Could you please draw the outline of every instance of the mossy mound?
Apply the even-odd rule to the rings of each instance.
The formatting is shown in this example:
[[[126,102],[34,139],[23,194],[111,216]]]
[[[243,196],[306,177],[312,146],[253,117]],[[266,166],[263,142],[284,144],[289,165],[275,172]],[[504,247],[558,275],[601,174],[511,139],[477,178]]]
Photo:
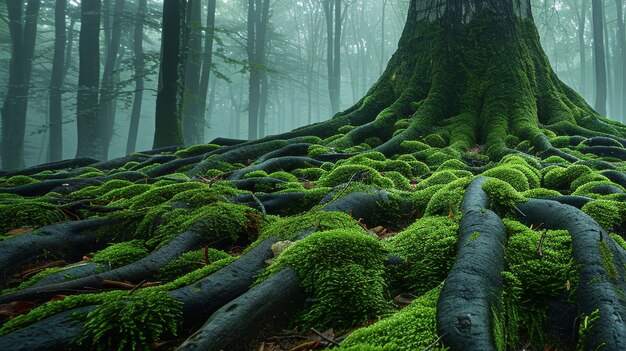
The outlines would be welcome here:
[[[397,350],[444,350],[445,348],[436,347],[438,338],[436,328],[436,322],[435,318],[437,301],[439,297],[440,286],[425,293],[402,310],[367,327],[359,329],[349,335],[341,345],[340,350],[359,351],[374,350],[378,351]]]
[[[362,323],[388,310],[390,305],[385,295],[384,267],[387,251],[380,240],[360,230],[332,230],[315,233],[297,242],[284,251],[272,264],[262,276],[266,278],[287,267],[294,268],[300,277],[302,286],[312,297],[311,301],[300,315],[298,324],[304,327],[333,327],[344,328]]]
[[[392,255],[396,256],[402,260],[402,264],[389,266],[389,272],[391,276],[392,285],[402,289],[406,289],[420,295],[432,289],[444,280],[452,266],[455,257],[458,225],[458,219],[440,216],[426,217],[419,220],[400,233],[387,240],[388,245]]]
[[[56,206],[45,202],[41,202],[33,200],[27,200],[14,203],[0,204],[0,234],[6,233],[12,230],[29,227],[36,228],[64,221],[68,219],[64,213]]]

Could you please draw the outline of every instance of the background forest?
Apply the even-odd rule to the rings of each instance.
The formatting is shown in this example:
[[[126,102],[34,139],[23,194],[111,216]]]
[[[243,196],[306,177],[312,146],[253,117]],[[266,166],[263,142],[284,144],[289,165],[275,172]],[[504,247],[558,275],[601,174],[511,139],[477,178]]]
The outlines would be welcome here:
[[[396,47],[404,22],[408,2],[403,0],[340,0],[341,16],[338,42],[335,37],[338,27],[329,2],[318,0],[267,0],[267,22],[262,17],[263,5],[258,12],[261,27],[266,24],[266,35],[250,39],[264,42],[262,58],[250,57],[249,25],[249,2],[242,0],[203,1],[188,10],[189,43],[187,75],[196,79],[187,79],[186,98],[190,105],[200,100],[204,105],[198,118],[203,121],[184,133],[187,144],[207,142],[218,136],[242,139],[249,139],[250,95],[249,81],[255,73],[262,82],[259,92],[259,137],[285,131],[325,119],[355,103],[379,77]],[[105,109],[112,124],[108,157],[115,158],[137,150],[148,150],[153,146],[156,93],[158,82],[161,41],[162,1],[104,0],[101,7],[99,103],[110,106]],[[75,157],[77,144],[76,118],[81,10],[79,1],[68,1],[64,16],[55,13],[55,7],[65,1],[41,1],[37,16],[37,24],[28,102],[24,146],[24,166]],[[623,57],[624,27],[622,0],[604,1],[603,46],[594,49],[594,23],[591,9],[592,1],[533,0],[533,11],[543,45],[555,70],[564,82],[579,92],[591,104],[606,100],[606,116],[624,122],[623,87],[625,61]],[[5,100],[9,78],[11,49],[7,6],[0,6],[0,83],[0,102]],[[594,50],[605,51],[607,77],[598,79],[608,96],[596,100],[596,82]],[[53,91],[60,92],[62,126],[51,139],[51,126],[55,126],[50,96]],[[56,51],[64,50],[62,68],[53,82],[54,45],[67,44]],[[206,76],[206,102],[201,101],[200,71],[210,62],[211,74]],[[64,19],[65,40],[55,40],[55,23]],[[138,120],[135,128],[130,127],[134,109]],[[215,17],[213,26],[207,17],[213,10]],[[335,58],[336,46],[339,53],[339,62]],[[207,48],[212,46],[211,55],[207,55]],[[602,113],[603,108],[595,104],[596,109]]]

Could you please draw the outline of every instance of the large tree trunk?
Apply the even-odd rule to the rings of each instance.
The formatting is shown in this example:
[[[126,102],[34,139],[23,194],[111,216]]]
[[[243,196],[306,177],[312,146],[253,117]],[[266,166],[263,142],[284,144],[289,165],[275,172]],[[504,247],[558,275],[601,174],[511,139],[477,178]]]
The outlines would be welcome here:
[[[102,129],[103,124],[100,116],[98,98],[99,94],[100,54],[100,0],[86,0],[81,2],[81,25],[79,43],[79,63],[80,61],[77,102],[77,123],[78,141],[76,157],[89,157],[104,160],[106,156],[106,151],[104,147],[104,137]]]
[[[185,145],[182,130],[182,113],[184,93],[184,72],[186,52],[186,42],[185,38],[186,0],[164,0],[163,5],[163,21],[162,38],[161,61],[159,79],[159,86],[157,96],[155,123],[155,132],[153,146],[155,148],[180,145]]]
[[[64,78],[65,60],[65,53],[67,40],[66,27],[66,20],[67,0],[58,0],[55,6],[55,43],[53,60],[52,75],[50,86],[49,115],[50,122],[49,157],[50,161],[61,161],[63,152],[62,122],[63,113],[62,110],[62,89]]]
[[[134,68],[135,74],[134,78],[135,82],[135,91],[133,99],[133,104],[131,116],[131,120],[126,150],[127,153],[135,152],[142,106],[144,83],[144,61],[145,59],[143,49],[143,30],[147,8],[147,0],[139,0],[137,3],[137,14],[134,32],[133,41]]]
[[[6,4],[9,17],[9,27],[12,48],[8,87],[1,113],[2,117],[2,167],[7,170],[24,167],[24,141],[28,99],[30,88],[30,82],[37,30],[37,22],[41,0],[31,0],[27,2],[25,15],[23,11],[22,1],[8,0]]]

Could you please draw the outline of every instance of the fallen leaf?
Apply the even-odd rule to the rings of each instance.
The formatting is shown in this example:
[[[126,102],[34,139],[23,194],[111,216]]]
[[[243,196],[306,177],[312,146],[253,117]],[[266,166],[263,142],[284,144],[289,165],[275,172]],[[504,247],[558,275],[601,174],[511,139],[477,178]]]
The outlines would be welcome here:
[[[24,228],[20,228],[9,231],[4,234],[6,235],[16,235],[25,234],[31,232],[36,228],[33,227],[22,227]]]

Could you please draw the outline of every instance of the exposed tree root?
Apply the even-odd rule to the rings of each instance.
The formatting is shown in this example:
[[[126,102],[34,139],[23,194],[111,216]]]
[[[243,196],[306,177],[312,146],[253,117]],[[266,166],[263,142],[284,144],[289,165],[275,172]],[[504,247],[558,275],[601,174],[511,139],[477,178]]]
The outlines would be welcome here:
[[[595,310],[599,310],[599,317],[588,331],[585,341],[584,349],[593,350],[600,348],[608,350],[621,350],[626,349],[626,308],[620,293],[624,288],[625,275],[623,262],[624,256],[623,251],[603,229],[589,216],[573,207],[546,200],[531,200],[517,205],[524,214],[523,221],[536,226],[542,224],[544,228],[564,229],[568,230],[572,238],[572,246],[574,261],[580,268],[580,280],[576,291],[576,295],[580,313],[586,316],[591,316]]]
[[[456,260],[444,284],[437,307],[437,330],[445,345],[455,350],[497,350],[493,341],[493,324],[492,313],[500,308],[499,302],[502,286],[501,272],[504,265],[504,249],[507,239],[506,230],[500,218],[484,206],[487,199],[481,187],[485,179],[478,176],[467,189],[462,208],[464,213],[459,226],[459,239]]]
[[[61,223],[41,228],[33,232],[20,235],[10,240],[0,241],[0,270],[2,273],[2,282],[4,282],[9,274],[16,271],[26,263],[46,254],[47,253],[63,253],[69,257],[82,255],[82,254],[103,246],[105,244],[97,238],[95,230],[101,226],[114,223],[115,219],[101,218],[99,219],[91,219],[73,222]]]
[[[257,341],[259,337],[277,331],[279,327],[284,326],[304,302],[304,294],[302,289],[299,285],[298,275],[292,269],[286,269],[261,283],[216,311],[203,326],[185,341],[177,350],[183,351],[200,350],[248,350],[250,342]]]

